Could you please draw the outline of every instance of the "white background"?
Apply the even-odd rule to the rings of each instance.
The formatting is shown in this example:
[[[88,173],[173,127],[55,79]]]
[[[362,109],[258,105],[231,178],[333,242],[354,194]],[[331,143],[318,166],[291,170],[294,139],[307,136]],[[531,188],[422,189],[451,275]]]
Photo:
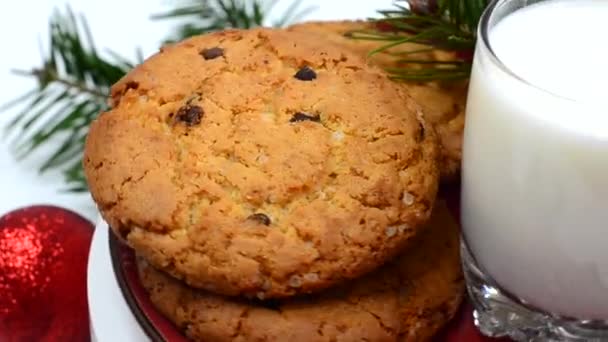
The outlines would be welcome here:
[[[150,15],[172,8],[170,0],[107,0],[101,1],[87,0],[71,0],[70,4],[76,12],[86,15],[98,49],[110,48],[122,55],[131,58],[135,56],[134,51],[139,46],[147,57],[156,51],[161,40],[167,36],[173,23],[148,20]],[[0,11],[0,43],[3,48],[0,54],[0,105],[32,89],[35,84],[32,80],[13,75],[10,70],[17,69],[27,70],[38,65],[41,61],[40,46],[45,47],[48,28],[48,19],[54,8],[65,8],[66,1],[36,0],[12,1]],[[61,175],[54,173],[39,175],[35,168],[39,161],[35,157],[21,162],[16,162],[9,149],[7,140],[0,141],[0,215],[17,208],[35,204],[51,204],[72,209],[92,220],[96,217],[95,207],[87,194],[79,195],[66,194],[59,192],[64,185]],[[353,19],[374,16],[377,9],[391,8],[392,0],[304,0],[303,5],[317,5],[317,10],[306,18],[310,20]],[[0,112],[0,126],[4,126],[13,116],[13,112]],[[274,13],[282,13],[281,8],[290,4],[292,0],[281,0]]]

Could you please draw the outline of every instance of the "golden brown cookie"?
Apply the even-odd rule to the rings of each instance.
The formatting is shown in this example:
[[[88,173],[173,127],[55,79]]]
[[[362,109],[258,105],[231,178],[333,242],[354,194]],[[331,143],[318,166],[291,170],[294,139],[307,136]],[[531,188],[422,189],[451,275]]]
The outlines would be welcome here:
[[[439,136],[441,147],[441,161],[440,168],[442,181],[450,181],[456,179],[459,173],[462,154],[462,138],[464,126],[465,105],[468,88],[468,81],[453,81],[449,82],[431,82],[423,83],[401,82],[410,94],[423,108],[428,122],[434,125]],[[327,39],[334,45],[348,49],[363,57],[367,57],[368,53],[386,43],[382,42],[350,39],[344,35],[350,31],[369,29],[369,24],[364,22],[344,21],[336,21],[332,22],[309,22],[292,26],[289,30],[324,36],[315,39]],[[396,57],[388,53],[379,53],[370,58],[373,63],[384,68],[396,66]],[[415,54],[412,58],[424,60],[436,59],[447,60],[453,58],[449,53],[433,50]],[[391,53],[424,49],[426,46],[418,45],[412,43],[399,46],[390,50]]]
[[[438,332],[443,325],[452,318],[460,304],[464,290],[464,283],[460,268],[458,230],[452,218],[443,205],[433,215],[430,226],[418,236],[414,245],[391,263],[363,278],[353,281],[350,285],[329,290],[325,293],[301,298],[269,302],[255,302],[223,297],[190,288],[178,281],[152,268],[140,258],[140,277],[155,306],[193,341],[300,341],[304,342],[327,341],[427,341]]]
[[[419,106],[379,69],[367,65],[361,57],[349,51],[310,39],[307,34],[267,29],[228,31],[193,38],[164,49],[131,72],[112,88],[113,109],[101,115],[92,126],[86,143],[84,164],[90,190],[102,214],[114,231],[157,267],[185,280],[192,286],[223,294],[271,298],[317,291],[371,271],[405,247],[418,230],[428,220],[438,186],[437,145],[433,128],[426,126]]]

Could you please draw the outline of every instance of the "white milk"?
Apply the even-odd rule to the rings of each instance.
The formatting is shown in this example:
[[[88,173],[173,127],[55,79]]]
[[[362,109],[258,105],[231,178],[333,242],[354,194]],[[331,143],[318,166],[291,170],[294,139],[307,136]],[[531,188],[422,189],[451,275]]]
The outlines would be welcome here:
[[[479,264],[507,291],[543,310],[582,319],[608,319],[608,0],[553,0],[530,6],[506,17],[490,33],[490,43],[498,58],[512,71],[527,81],[562,97],[558,97],[515,80],[492,62],[489,52],[480,44],[477,51],[468,102],[464,147],[462,209],[465,238]]]

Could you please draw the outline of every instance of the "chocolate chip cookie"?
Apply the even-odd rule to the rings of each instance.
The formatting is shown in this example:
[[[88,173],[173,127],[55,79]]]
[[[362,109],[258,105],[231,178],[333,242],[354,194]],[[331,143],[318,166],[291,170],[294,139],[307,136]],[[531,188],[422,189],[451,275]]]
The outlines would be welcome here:
[[[456,179],[459,173],[462,154],[462,138],[464,126],[465,107],[468,88],[468,80],[460,81],[415,83],[411,82],[401,82],[410,94],[423,108],[428,122],[434,125],[440,138],[441,152],[441,161],[440,168],[442,180],[448,182]],[[309,22],[292,26],[288,29],[320,36],[314,39],[327,39],[333,44],[350,50],[365,58],[369,52],[387,43],[377,41],[355,40],[347,37],[349,32],[368,29],[370,24],[364,22],[344,21],[336,21],[332,22]],[[435,59],[445,61],[454,60],[454,55],[438,50],[429,51],[427,46],[410,43],[398,46],[386,52],[376,54],[369,59],[372,63],[385,68],[396,67],[398,59],[393,53],[417,50],[422,51],[410,56],[412,59],[427,60]]]
[[[464,283],[459,266],[458,229],[443,206],[433,214],[431,225],[417,237],[414,245],[391,263],[363,278],[354,281],[347,286],[333,289],[318,295],[276,301],[248,301],[223,297],[190,288],[178,281],[154,269],[141,259],[139,265],[141,281],[149,293],[153,304],[193,341],[294,341],[313,342],[320,341],[429,341],[445,323],[451,319],[459,306],[463,295]]]
[[[102,114],[92,125],[86,142],[84,164],[91,192],[103,216],[118,235],[157,268],[163,269],[194,287],[226,295],[271,298],[314,292],[362,275],[378,267],[404,248],[429,217],[438,186],[438,150],[434,129],[425,123],[421,109],[400,86],[389,80],[383,71],[367,64],[362,57],[346,49],[312,39],[305,33],[268,29],[227,31],[196,37],[168,47],[133,70],[112,88],[111,110]]]

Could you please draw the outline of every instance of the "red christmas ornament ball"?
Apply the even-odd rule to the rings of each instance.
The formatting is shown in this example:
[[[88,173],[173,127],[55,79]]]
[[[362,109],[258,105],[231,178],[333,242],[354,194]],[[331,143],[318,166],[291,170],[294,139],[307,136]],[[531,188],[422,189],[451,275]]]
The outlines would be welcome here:
[[[6,342],[53,341],[90,341],[86,286],[86,281],[88,254],[93,233],[93,225],[88,221],[77,214],[61,208],[49,206],[37,206],[14,211],[0,218],[0,341]]]

